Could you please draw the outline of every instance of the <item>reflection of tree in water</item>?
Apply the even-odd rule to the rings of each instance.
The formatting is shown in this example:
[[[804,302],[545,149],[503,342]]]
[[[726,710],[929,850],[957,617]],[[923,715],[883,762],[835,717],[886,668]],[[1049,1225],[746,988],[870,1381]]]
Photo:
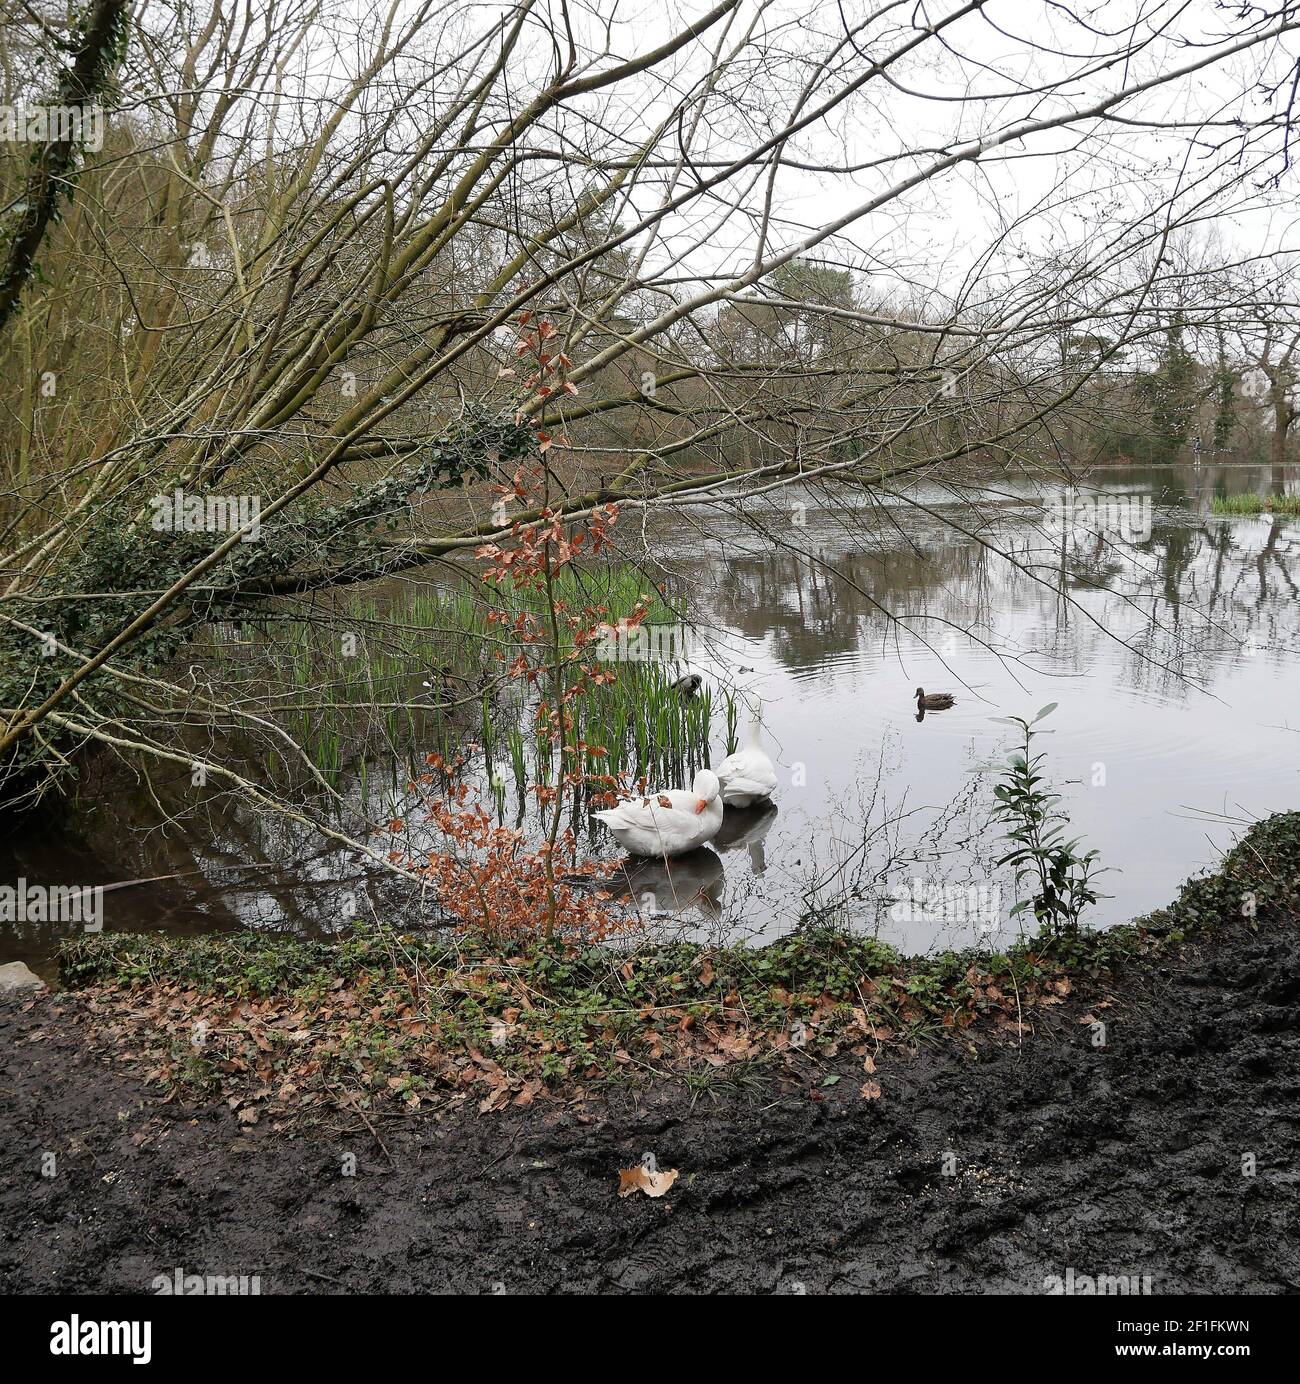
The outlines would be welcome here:
[[[1206,468],[1124,473],[1124,490],[1150,489],[1155,507],[1151,538],[1129,544],[1112,534],[1047,532],[1031,505],[951,509],[961,533],[935,512],[809,508],[807,528],[794,528],[782,512],[735,540],[723,521],[709,528],[717,543],[661,547],[667,569],[706,559],[709,610],[723,626],[769,645],[772,656],[787,668],[812,672],[859,653],[878,658],[923,639],[961,672],[976,649],[1048,671],[1087,676],[1106,660],[1129,687],[1177,701],[1196,683],[1210,687],[1242,653],[1294,644],[1300,523],[1281,517],[1211,519],[1208,504],[1217,487],[1275,483],[1276,477]],[[424,910],[415,888],[291,819],[254,812],[230,796],[195,792],[186,773],[140,781],[124,766],[105,763],[83,795],[90,808],[81,818],[89,854],[78,883],[202,870],[199,876],[117,897],[113,912],[131,907],[132,925],[211,931],[243,926],[329,932],[355,916],[416,920]],[[799,920],[802,882],[781,884],[783,827],[775,817],[766,858],[778,864],[760,880],[746,849],[725,854],[725,905],[719,878],[688,897],[710,899],[731,922],[778,930]],[[819,909],[837,893],[860,924],[885,896],[891,874],[881,861],[914,865],[952,845],[910,833],[897,849],[854,854],[854,878],[816,887],[804,906]],[[392,815],[407,818],[408,848],[416,854],[422,846],[420,814],[404,802],[406,770],[397,775]],[[934,819],[957,840],[966,828],[965,807],[954,805]],[[376,815],[364,812],[351,767],[340,787],[357,822]],[[845,840],[871,819],[858,802],[842,821]]]
[[[966,947],[979,940],[967,934],[965,920],[940,920],[929,928],[914,919],[901,940],[890,914],[901,887],[918,878],[930,886],[980,886],[1002,877],[1008,895],[997,925],[1007,925],[1013,878],[994,864],[1002,851],[1001,839],[988,834],[987,784],[976,775],[941,808],[909,807],[905,797],[891,803],[887,792],[888,772],[883,751],[878,774],[859,785],[855,803],[828,824],[828,837],[835,837],[833,848],[822,852],[815,841],[808,846],[808,870],[802,883],[800,920],[832,921],[872,935],[891,936],[908,948]]]
[[[145,784],[132,783],[121,765],[104,762],[94,804],[78,815],[77,825],[90,857],[112,862],[116,872],[142,876],[176,874],[182,876],[170,890],[158,886],[141,897],[182,897],[186,903],[176,911],[178,930],[225,930],[244,927],[328,936],[347,927],[353,919],[370,918],[372,908],[393,920],[414,918],[412,885],[376,869],[373,863],[321,836],[311,824],[256,811],[233,793],[198,794],[184,773]],[[358,821],[363,820],[359,797],[353,799]]]
[[[942,541],[938,532],[921,553],[908,546],[888,547],[897,535],[873,525],[855,547],[841,536],[825,542],[818,535],[806,540],[803,552],[785,548],[721,559],[716,577],[716,593],[710,604],[719,621],[751,639],[771,638],[772,654],[788,668],[813,667],[888,635],[896,617],[928,639],[940,637],[951,624],[964,631],[978,621],[985,606],[995,593],[991,573],[997,556],[977,544]],[[945,599],[955,589],[964,593],[959,607]]]
[[[1261,520],[1210,521],[1191,526],[1161,528],[1154,536],[1158,567],[1147,583],[1137,583],[1137,597],[1152,605],[1153,616],[1126,641],[1136,654],[1171,664],[1164,675],[1140,656],[1131,660],[1127,670],[1134,686],[1157,689],[1172,698],[1186,695],[1180,678],[1209,683],[1217,661],[1294,640],[1294,624],[1288,612],[1300,595],[1295,573],[1300,556],[1300,525],[1279,515]],[[1190,613],[1192,625],[1173,637],[1169,627],[1184,626]]]
[[[957,630],[1009,659],[1050,660],[1063,671],[1085,672],[1108,643],[1125,645],[1129,683],[1173,698],[1187,695],[1181,680],[1203,681],[1212,676],[1214,661],[1251,639],[1271,646],[1279,636],[1279,605],[1296,600],[1300,523],[1283,517],[1214,521],[1169,508],[1169,501],[1194,504],[1195,487],[1174,471],[1147,476],[1157,501],[1150,536],[1133,541],[1103,529],[1047,533],[1027,509],[1009,509],[995,518],[971,511],[982,523],[983,544],[920,514],[908,516],[906,541],[875,512],[854,515],[857,533],[848,536],[842,511],[833,527],[813,524],[796,536],[776,534],[781,547],[726,555],[716,561],[712,607],[720,622],[753,639],[769,639],[772,654],[788,668],[814,669],[860,650],[887,650],[891,636],[911,634],[950,657],[963,650],[950,633]],[[1141,494],[1142,473],[1126,473],[1122,494]],[[1206,495],[1216,482],[1207,475],[1198,488]]]

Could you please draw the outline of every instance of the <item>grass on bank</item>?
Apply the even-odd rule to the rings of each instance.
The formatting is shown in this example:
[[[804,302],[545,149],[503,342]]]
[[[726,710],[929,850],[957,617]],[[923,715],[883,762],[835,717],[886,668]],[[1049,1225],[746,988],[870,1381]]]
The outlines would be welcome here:
[[[505,950],[476,935],[414,935],[360,927],[340,944],[244,934],[173,939],[159,935],[103,934],[71,939],[60,954],[64,981],[84,990],[88,1013],[107,1051],[128,1044],[154,1079],[192,1094],[223,1095],[249,1124],[264,1111],[277,1118],[302,1103],[406,1104],[470,1098],[484,1111],[532,1101],[548,1084],[572,1090],[590,1081],[673,1072],[697,1080],[740,1062],[783,1058],[799,1048],[809,1057],[832,1056],[845,1046],[868,1057],[884,1044],[979,1032],[1018,1038],[1037,1011],[1141,955],[1232,926],[1293,915],[1300,878],[1300,813],[1286,813],[1255,823],[1212,874],[1189,880],[1170,907],[1113,930],[1024,941],[994,956],[969,952],[907,958],[878,940],[822,927],[799,930],[760,949],[676,944],[626,952],[604,946],[569,947],[530,939]]]

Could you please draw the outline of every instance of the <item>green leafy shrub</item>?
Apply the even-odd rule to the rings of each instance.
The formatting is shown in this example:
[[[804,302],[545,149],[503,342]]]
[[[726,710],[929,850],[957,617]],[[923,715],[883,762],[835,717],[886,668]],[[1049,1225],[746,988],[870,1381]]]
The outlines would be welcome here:
[[[1078,935],[1080,914],[1099,899],[1092,881],[1097,872],[1098,851],[1080,852],[1080,838],[1066,838],[1067,817],[1057,808],[1062,796],[1051,790],[1041,769],[1047,755],[1033,752],[1034,725],[1055,710],[1056,703],[1050,703],[1030,721],[1018,717],[1004,718],[1021,729],[1021,743],[1008,757],[1002,780],[993,790],[999,802],[992,815],[1005,826],[1004,837],[1013,848],[996,863],[1014,867],[1018,892],[1029,880],[1034,892],[1013,905],[1011,917],[1031,908],[1042,932],[1053,937]]]

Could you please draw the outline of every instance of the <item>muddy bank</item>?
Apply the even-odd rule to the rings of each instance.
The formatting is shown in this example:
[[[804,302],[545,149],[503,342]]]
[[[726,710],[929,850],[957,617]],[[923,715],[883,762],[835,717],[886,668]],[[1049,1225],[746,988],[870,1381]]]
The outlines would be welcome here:
[[[1292,919],[1273,918],[1257,932],[1239,925],[1208,941],[1171,946],[1037,1017],[1032,1032],[968,1047],[943,1040],[881,1054],[879,1099],[861,1098],[862,1059],[847,1054],[772,1075],[730,1070],[713,1083],[657,1082],[478,1116],[469,1109],[416,1112],[374,1127],[346,1114],[294,1139],[266,1124],[243,1128],[225,1104],[185,1109],[87,1051],[72,995],[6,1003],[0,1013],[0,1286],[5,1291],[146,1291],[159,1273],[258,1274],[263,1292],[913,1291],[1038,1293],[1066,1274],[1150,1279],[1150,1292],[1285,1292],[1300,1289],[1300,1204],[1295,1158],[1300,1086],[1300,933]],[[617,1198],[618,1172],[648,1151],[680,1177],[663,1199]],[[1105,1020],[1105,1046],[1096,1046],[1090,1017]],[[56,1154],[56,1176],[42,1177],[42,1153]]]

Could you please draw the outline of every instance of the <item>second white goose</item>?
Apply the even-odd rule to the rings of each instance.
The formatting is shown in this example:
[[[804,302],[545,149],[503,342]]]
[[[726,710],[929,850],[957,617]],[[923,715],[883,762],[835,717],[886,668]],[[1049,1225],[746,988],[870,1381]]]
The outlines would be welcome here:
[[[721,786],[722,801],[727,806],[746,807],[771,798],[777,787],[777,777],[774,765],[760,744],[761,710],[758,702],[751,703],[751,714],[747,729],[745,745],[722,762],[715,771]]]

